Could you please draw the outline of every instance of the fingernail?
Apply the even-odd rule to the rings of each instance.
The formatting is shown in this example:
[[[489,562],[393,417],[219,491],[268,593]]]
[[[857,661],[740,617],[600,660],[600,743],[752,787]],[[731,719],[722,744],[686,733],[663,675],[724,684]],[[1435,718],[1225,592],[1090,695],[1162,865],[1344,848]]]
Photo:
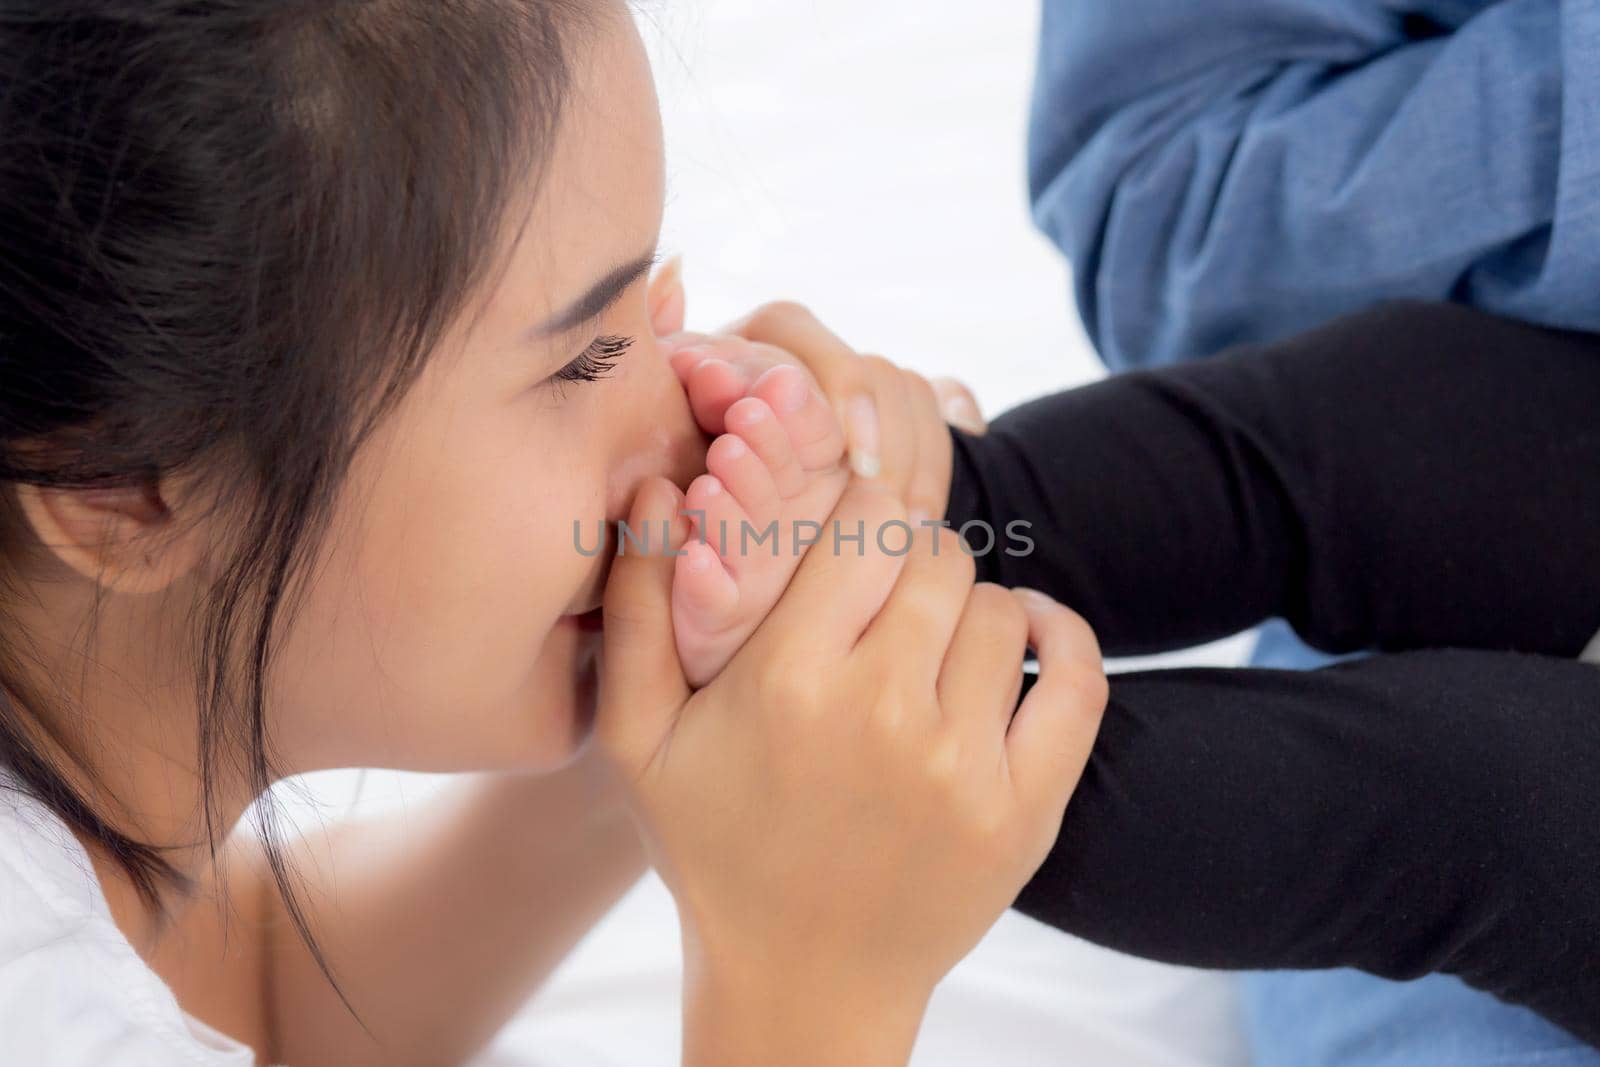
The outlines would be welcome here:
[[[871,396],[859,395],[850,399],[846,405],[845,419],[848,437],[850,441],[850,464],[855,473],[865,478],[877,478],[881,472],[879,421],[875,404]]]
[[[1048,610],[1057,606],[1057,602],[1052,598],[1037,590],[1025,587],[1017,587],[1016,591],[1022,594],[1025,602],[1030,606],[1039,610]]]
[[[981,413],[973,403],[965,397],[957,396],[948,400],[944,406],[944,415],[946,422],[970,434],[980,434],[984,432],[984,423]]]
[[[753,427],[763,422],[771,410],[767,404],[757,398],[746,398],[736,403],[736,409],[730,408],[728,413],[725,417],[725,421],[736,422],[746,427]]]
[[[963,394],[954,394],[947,399],[945,406],[945,412],[948,417],[968,421],[981,421],[981,414],[970,398]]]
[[[866,479],[877,479],[881,473],[881,462],[878,457],[853,448],[850,455],[850,466],[854,473]]]
[[[924,523],[929,522],[929,516],[927,512],[920,509],[911,509],[909,512],[909,521],[914,530],[922,528]]]
[[[677,287],[681,281],[683,270],[683,255],[679,253],[671,256],[660,266],[655,277],[656,284]]]

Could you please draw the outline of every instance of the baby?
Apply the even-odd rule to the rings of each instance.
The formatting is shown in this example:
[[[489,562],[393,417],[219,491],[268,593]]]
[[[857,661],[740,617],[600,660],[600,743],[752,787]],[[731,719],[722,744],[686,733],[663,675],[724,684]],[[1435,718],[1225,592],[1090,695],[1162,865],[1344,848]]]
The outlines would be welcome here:
[[[1044,590],[1084,615],[1108,657],[1192,647],[1281,616],[1314,648],[1375,654],[1313,672],[1194,669],[1121,674],[1063,838],[1017,903],[1021,911],[1108,947],[1208,967],[1351,967],[1402,980],[1436,968],[1539,1013],[1600,1048],[1595,825],[1600,674],[1574,658],[1600,648],[1600,425],[1600,335],[1543,328],[1453,306],[1404,303],[1375,307],[1270,345],[1231,348],[1198,362],[1121,375],[1037,398],[997,417],[982,435],[953,433],[944,517],[958,528],[1026,519],[1033,536],[1028,553],[973,550],[978,579]],[[839,427],[803,372],[721,343],[672,355],[701,427],[720,436],[688,498],[707,537],[678,562],[673,609],[680,656],[698,681],[715,674],[780,595],[803,555],[790,527],[824,521],[846,480]],[[884,419],[883,434],[938,430],[897,409]],[[742,523],[780,525],[777,544],[741,540]]]

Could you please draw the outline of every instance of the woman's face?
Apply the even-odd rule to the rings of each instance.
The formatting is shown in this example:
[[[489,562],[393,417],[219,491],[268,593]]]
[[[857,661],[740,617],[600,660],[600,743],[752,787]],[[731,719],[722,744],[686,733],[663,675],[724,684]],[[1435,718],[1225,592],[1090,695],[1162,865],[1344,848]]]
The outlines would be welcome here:
[[[683,485],[703,467],[703,444],[676,379],[655,348],[646,313],[646,272],[658,238],[663,202],[663,153],[658,110],[648,61],[632,20],[617,9],[575,59],[571,92],[529,216],[526,201],[511,206],[506,267],[463,314],[400,407],[357,456],[311,590],[280,654],[270,690],[275,745],[295,770],[364,764],[435,771],[507,767],[552,768],[569,760],[589,731],[599,636],[577,618],[600,604],[608,553],[594,554],[600,521],[624,518],[634,490],[645,476],[664,474]],[[563,369],[606,373],[599,381],[555,380]],[[612,360],[623,337],[632,347]],[[579,522],[586,556],[574,540]]]

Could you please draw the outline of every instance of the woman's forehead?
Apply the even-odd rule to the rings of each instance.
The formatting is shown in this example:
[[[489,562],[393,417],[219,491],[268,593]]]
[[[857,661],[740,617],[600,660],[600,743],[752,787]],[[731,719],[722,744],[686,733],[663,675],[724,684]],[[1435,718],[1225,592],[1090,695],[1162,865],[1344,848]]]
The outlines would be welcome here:
[[[500,295],[516,303],[516,314],[527,324],[546,321],[576,301],[598,281],[625,264],[653,251],[660,231],[664,199],[664,154],[660,114],[648,57],[631,19],[625,15],[604,21],[574,59],[574,77],[550,151],[537,170],[530,208],[525,200]]]

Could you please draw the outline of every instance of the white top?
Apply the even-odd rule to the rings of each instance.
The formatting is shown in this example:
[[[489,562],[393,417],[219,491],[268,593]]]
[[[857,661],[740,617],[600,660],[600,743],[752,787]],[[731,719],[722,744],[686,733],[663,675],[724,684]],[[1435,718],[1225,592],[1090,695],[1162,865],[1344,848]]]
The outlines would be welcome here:
[[[15,780],[0,769],[0,1063],[48,1067],[253,1067],[253,1051],[183,1012],[170,988],[147,966],[115,924],[87,853],[62,821],[40,803],[14,790]]]

